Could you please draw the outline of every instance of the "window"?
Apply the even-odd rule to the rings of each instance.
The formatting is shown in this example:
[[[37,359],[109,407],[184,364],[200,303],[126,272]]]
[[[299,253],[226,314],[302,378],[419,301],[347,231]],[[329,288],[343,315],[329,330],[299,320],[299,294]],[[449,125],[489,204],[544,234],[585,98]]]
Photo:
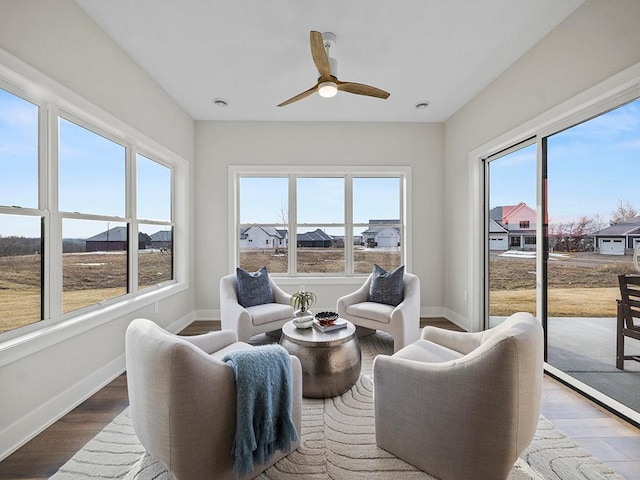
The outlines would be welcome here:
[[[59,202],[62,218],[63,258],[62,263],[63,276],[62,309],[64,313],[126,294],[129,290],[128,281],[129,223],[125,221],[125,193],[126,148],[118,143],[67,119],[59,117]],[[69,251],[64,248],[79,244],[79,250],[75,246]]]
[[[0,333],[38,322],[43,318],[43,240],[43,227],[45,212],[39,209],[39,106],[0,88]]]
[[[354,273],[370,273],[374,263],[379,265],[388,271],[392,270],[401,265],[402,226],[401,221],[401,178],[397,177],[376,178],[366,177],[355,177],[353,181],[354,262]]]
[[[341,177],[297,177],[296,182],[297,201],[296,236],[296,272],[301,274],[314,273],[345,273],[345,267],[345,178]]]
[[[529,229],[530,227],[530,221],[520,221],[519,224],[519,228],[522,229]]]
[[[233,229],[238,235],[234,242],[238,257],[237,265],[249,271],[255,271],[266,265],[270,272],[294,275],[341,275],[370,273],[375,262],[389,271],[405,262],[406,248],[403,241],[404,229],[404,199],[409,169],[387,173],[371,172],[349,173],[345,171],[319,172],[300,167],[297,173],[268,176],[269,168],[263,167],[264,172],[243,171],[238,166],[233,173],[238,192],[234,198],[238,222]]]
[[[174,279],[173,264],[174,247],[173,242],[172,188],[172,170],[146,156],[138,154],[136,158],[137,170],[137,208],[138,230],[138,289],[144,289]]]
[[[0,80],[0,334],[3,341],[75,317],[85,320],[100,318],[102,304],[132,306],[124,300],[138,301],[138,291],[145,289],[145,297],[139,305],[146,305],[151,287],[176,283],[174,250],[175,212],[174,183],[180,186],[183,193],[187,180],[185,162],[161,147],[143,139],[138,143],[139,133],[119,121],[93,114],[89,123],[82,114],[94,107],[81,100],[65,101],[64,113],[57,103],[59,97],[28,83],[30,91],[38,91],[38,98]],[[182,193],[179,212],[180,222],[186,222],[185,197]],[[184,250],[180,255],[179,278],[183,277],[186,257]],[[154,154],[143,155],[137,151],[142,145]]]
[[[288,178],[284,177],[256,177],[244,176],[239,179],[239,194],[238,203],[240,224],[238,231],[239,266],[248,271],[256,271],[266,265],[270,273],[287,273],[289,261],[287,253],[288,249],[288,223],[289,211]],[[269,242],[270,238],[278,239],[282,247],[271,249],[265,247]]]

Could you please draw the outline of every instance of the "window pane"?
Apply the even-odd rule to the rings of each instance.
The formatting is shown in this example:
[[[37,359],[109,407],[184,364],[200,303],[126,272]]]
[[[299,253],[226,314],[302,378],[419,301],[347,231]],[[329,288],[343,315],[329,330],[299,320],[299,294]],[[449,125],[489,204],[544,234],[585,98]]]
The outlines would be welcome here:
[[[345,198],[344,189],[344,178],[297,178],[297,223],[311,224],[316,223],[344,223]]]
[[[489,162],[489,209],[486,244],[489,249],[489,282],[488,301],[489,327],[495,326],[508,316],[520,310],[536,314],[536,189],[537,147],[534,143]]]
[[[139,224],[138,265],[138,285],[140,289],[155,285],[173,279],[173,235],[172,228],[167,226],[148,224]]]
[[[366,227],[354,227],[354,273],[372,273],[374,263],[379,265],[388,271],[392,270],[401,265],[401,237],[400,228],[396,226],[381,224],[374,221]]]
[[[107,300],[127,293],[127,264],[128,242],[127,223],[84,220],[63,219],[63,309],[64,313]]]
[[[354,223],[368,223],[374,219],[386,219],[391,223],[400,223],[400,179],[396,177],[389,178],[353,178],[353,219]]]
[[[172,219],[171,212],[171,194],[172,190],[171,173],[171,169],[141,155],[137,155],[137,218],[142,219],[150,219],[170,221]]]
[[[550,365],[635,411],[640,413],[640,363],[625,361],[624,370],[616,369],[617,301],[621,296],[618,278],[620,274],[638,275],[633,256],[640,245],[640,198],[638,194],[638,179],[640,175],[640,99],[627,104],[547,138],[547,215],[549,222],[547,233],[548,250],[546,287],[547,315],[547,360]],[[640,340],[629,338],[625,341],[625,355],[640,355]]]
[[[41,229],[42,219],[38,217],[33,217],[10,215],[0,215],[0,306],[0,333],[33,323],[41,320],[42,264],[42,246]]]
[[[344,228],[322,228],[306,227],[297,234],[296,245],[297,243],[297,273],[345,273],[345,261]]]
[[[125,216],[125,148],[118,144],[60,117],[59,122],[59,186],[59,207],[61,211],[120,216]]]
[[[241,177],[240,180],[240,222],[244,224],[250,223],[273,224],[288,224],[288,178]]]
[[[38,208],[38,107],[18,97],[0,89],[0,205],[33,208]]]
[[[258,270],[264,266],[267,266],[268,271],[272,273],[286,273],[288,270],[288,233],[286,229],[274,226],[272,227],[262,227],[251,226],[240,228],[240,267],[248,271],[253,272]]]

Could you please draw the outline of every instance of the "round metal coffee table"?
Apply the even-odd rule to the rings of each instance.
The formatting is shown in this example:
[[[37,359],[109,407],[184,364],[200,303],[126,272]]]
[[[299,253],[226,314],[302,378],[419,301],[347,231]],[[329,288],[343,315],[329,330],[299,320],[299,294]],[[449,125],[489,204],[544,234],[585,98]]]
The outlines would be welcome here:
[[[361,353],[355,326],[348,321],[347,327],[329,332],[321,332],[312,327],[305,329],[297,329],[291,320],[283,326],[280,343],[289,353],[296,356],[301,361],[303,380],[303,396],[310,398],[325,398],[339,395],[350,389],[355,383],[359,377],[361,368]]]

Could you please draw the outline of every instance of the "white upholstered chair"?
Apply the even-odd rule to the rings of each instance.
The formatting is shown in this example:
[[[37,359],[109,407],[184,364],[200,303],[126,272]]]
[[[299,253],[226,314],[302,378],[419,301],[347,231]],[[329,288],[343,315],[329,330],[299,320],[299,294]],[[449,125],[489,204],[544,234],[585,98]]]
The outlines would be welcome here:
[[[290,295],[285,292],[276,285],[270,277],[269,279],[275,302],[245,308],[238,303],[237,282],[236,274],[223,276],[220,282],[220,303],[221,325],[222,330],[231,330],[236,332],[239,340],[246,342],[255,335],[281,329],[283,325],[293,318],[294,310],[289,304]]]
[[[390,334],[394,339],[394,351],[397,351],[418,339],[420,334],[420,285],[419,278],[415,275],[404,272],[403,281],[403,301],[396,307],[390,305],[368,301],[372,275],[370,275],[361,287],[354,292],[338,299],[337,304],[337,313],[343,318],[360,327],[373,330],[381,330]]]
[[[231,452],[236,430],[236,388],[233,368],[220,360],[229,351],[240,348],[253,348],[248,344],[236,341],[235,332],[223,331],[194,336],[172,335],[148,319],[135,319],[129,326],[126,333],[126,360],[128,391],[134,429],[141,443],[154,458],[162,463],[178,480],[233,479],[234,457]],[[300,438],[301,432],[302,374],[299,359],[291,356],[293,378],[292,419]],[[285,453],[277,452],[267,465],[257,465],[251,475],[242,478],[252,478],[283,457]],[[299,447],[297,442],[292,445],[292,451]]]
[[[476,333],[457,332],[431,327],[424,327],[422,338],[391,356],[376,356],[373,368],[375,390],[374,401],[376,440],[379,446],[411,464],[443,480],[472,479],[506,479],[518,457],[533,439],[539,419],[543,370],[543,336],[540,322],[529,313],[516,313],[495,328]]]

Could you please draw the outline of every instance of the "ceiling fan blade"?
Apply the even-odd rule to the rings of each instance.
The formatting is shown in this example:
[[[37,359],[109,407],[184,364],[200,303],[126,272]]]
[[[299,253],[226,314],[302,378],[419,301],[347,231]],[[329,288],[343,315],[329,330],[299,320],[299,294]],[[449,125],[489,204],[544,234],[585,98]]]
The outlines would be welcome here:
[[[288,105],[297,101],[301,100],[314,93],[317,91],[318,83],[316,83],[313,87],[287,100],[276,106],[280,107]]]
[[[337,86],[338,90],[360,95],[363,95],[386,99],[391,95],[387,92],[378,88],[363,84],[351,82],[345,82],[337,81]]]
[[[331,74],[329,60],[324,46],[324,42],[321,33],[316,31],[310,31],[310,41],[312,57],[315,64],[322,79],[329,78]]]

